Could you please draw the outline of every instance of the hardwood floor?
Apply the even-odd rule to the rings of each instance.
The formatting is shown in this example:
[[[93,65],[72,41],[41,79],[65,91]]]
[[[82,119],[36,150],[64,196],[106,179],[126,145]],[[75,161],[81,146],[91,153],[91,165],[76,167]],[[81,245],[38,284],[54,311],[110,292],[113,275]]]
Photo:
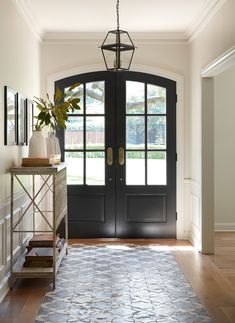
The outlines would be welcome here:
[[[209,256],[200,254],[196,252],[190,252],[184,251],[178,252],[172,251],[172,252],[185,275],[195,292],[199,297],[202,303],[208,311],[214,322],[223,323],[230,323],[235,322],[235,283],[229,279],[225,272],[227,273],[225,269],[229,266],[230,262],[235,260],[235,255],[230,255],[230,247],[227,249],[223,247],[223,254],[221,254],[221,247],[226,239],[229,246],[229,234],[221,233],[216,233],[216,248],[215,255]],[[235,275],[235,267],[231,268],[230,275]],[[232,240],[235,238],[235,234],[234,232]]]
[[[216,233],[215,238],[215,255],[208,256],[202,255],[193,249],[190,243],[186,241],[166,240],[146,240],[142,239],[136,240],[102,239],[96,240],[71,240],[70,244],[81,242],[89,244],[100,243],[123,243],[150,244],[157,249],[168,249],[172,252],[180,267],[204,306],[205,306],[215,323],[230,323],[235,322],[235,233]],[[0,305],[0,323],[32,323],[34,320],[50,281],[46,279],[26,279],[24,280],[18,280],[14,286],[13,290],[9,292],[3,301]]]

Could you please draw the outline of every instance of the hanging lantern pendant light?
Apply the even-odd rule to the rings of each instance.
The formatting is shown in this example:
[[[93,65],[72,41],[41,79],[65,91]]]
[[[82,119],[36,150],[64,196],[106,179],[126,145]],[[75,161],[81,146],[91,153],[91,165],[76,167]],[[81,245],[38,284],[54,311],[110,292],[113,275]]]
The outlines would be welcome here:
[[[117,0],[116,10],[117,16],[117,29],[112,31],[108,32],[101,47],[102,52],[107,71],[108,70],[118,71],[121,70],[129,70],[131,64],[135,49],[135,47],[127,31],[119,30],[119,0]]]

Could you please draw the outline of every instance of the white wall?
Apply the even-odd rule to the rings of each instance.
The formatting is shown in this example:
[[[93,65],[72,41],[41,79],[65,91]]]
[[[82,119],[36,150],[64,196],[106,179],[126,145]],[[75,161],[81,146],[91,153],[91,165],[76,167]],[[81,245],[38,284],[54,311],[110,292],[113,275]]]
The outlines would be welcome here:
[[[234,124],[235,116],[235,66],[227,71],[224,72],[214,78],[214,173],[215,215],[215,230],[235,230],[235,197],[234,193],[235,173],[235,147],[234,143],[235,135],[235,128]]]
[[[210,203],[210,201],[206,201],[206,190],[204,196],[201,196],[202,188],[202,178],[206,181],[208,168],[206,164],[207,159],[211,157],[205,153],[202,157],[203,139],[201,135],[203,129],[203,135],[207,136],[207,130],[211,131],[211,124],[205,124],[202,130],[202,115],[201,72],[204,67],[234,45],[235,41],[235,0],[226,0],[218,12],[213,16],[208,24],[203,30],[190,44],[191,74],[191,163],[191,240],[205,253],[213,252],[213,227],[209,218],[213,217],[213,214],[207,213],[203,206],[203,202]],[[213,190],[212,183],[209,190]],[[208,154],[212,153],[210,150]]]
[[[0,250],[0,301],[7,289],[7,274],[9,266],[9,223],[10,207],[9,209],[10,193],[10,177],[8,171],[9,168],[16,165],[20,165],[22,156],[27,156],[27,147],[8,146],[4,146],[4,86],[6,85],[19,92],[26,97],[30,98],[40,93],[40,45],[33,35],[28,26],[21,17],[15,6],[11,0],[0,0],[0,42],[1,46],[0,55],[0,127],[1,131],[0,142]],[[18,188],[15,197],[15,218],[17,218],[22,210],[24,203],[24,197]],[[17,241],[14,248],[17,252]],[[22,237],[18,237],[19,244]]]

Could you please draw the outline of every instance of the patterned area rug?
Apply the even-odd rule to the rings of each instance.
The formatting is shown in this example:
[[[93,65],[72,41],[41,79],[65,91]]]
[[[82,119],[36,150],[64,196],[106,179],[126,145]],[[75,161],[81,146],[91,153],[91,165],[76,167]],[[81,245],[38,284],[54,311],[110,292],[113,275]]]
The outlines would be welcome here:
[[[69,255],[64,258],[57,277],[56,289],[48,291],[42,304],[35,322],[49,322],[63,323],[67,322],[86,323],[96,322],[117,323],[151,323],[155,322],[168,323],[197,323],[212,322],[207,313],[182,273],[170,252],[155,250],[153,246],[120,245],[97,245],[93,246],[81,245],[75,245],[69,248]]]

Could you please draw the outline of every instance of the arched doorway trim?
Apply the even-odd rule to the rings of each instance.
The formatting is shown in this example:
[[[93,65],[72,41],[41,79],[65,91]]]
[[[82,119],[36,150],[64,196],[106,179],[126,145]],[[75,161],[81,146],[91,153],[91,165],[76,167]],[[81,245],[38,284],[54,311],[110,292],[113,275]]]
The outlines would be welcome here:
[[[173,72],[156,67],[152,66],[132,64],[132,71],[147,73],[160,76],[176,81],[177,91],[177,150],[177,239],[189,239],[189,227],[184,208],[185,203],[184,198],[185,185],[187,185],[187,181],[184,177],[184,160],[185,156],[184,139],[184,78],[182,75],[174,73]],[[70,76],[80,74],[104,70],[104,66],[99,64],[100,65],[91,65],[81,66],[66,70],[57,72],[57,73],[49,75],[47,78],[47,91],[51,97],[53,97],[54,89],[54,85],[56,81]]]

